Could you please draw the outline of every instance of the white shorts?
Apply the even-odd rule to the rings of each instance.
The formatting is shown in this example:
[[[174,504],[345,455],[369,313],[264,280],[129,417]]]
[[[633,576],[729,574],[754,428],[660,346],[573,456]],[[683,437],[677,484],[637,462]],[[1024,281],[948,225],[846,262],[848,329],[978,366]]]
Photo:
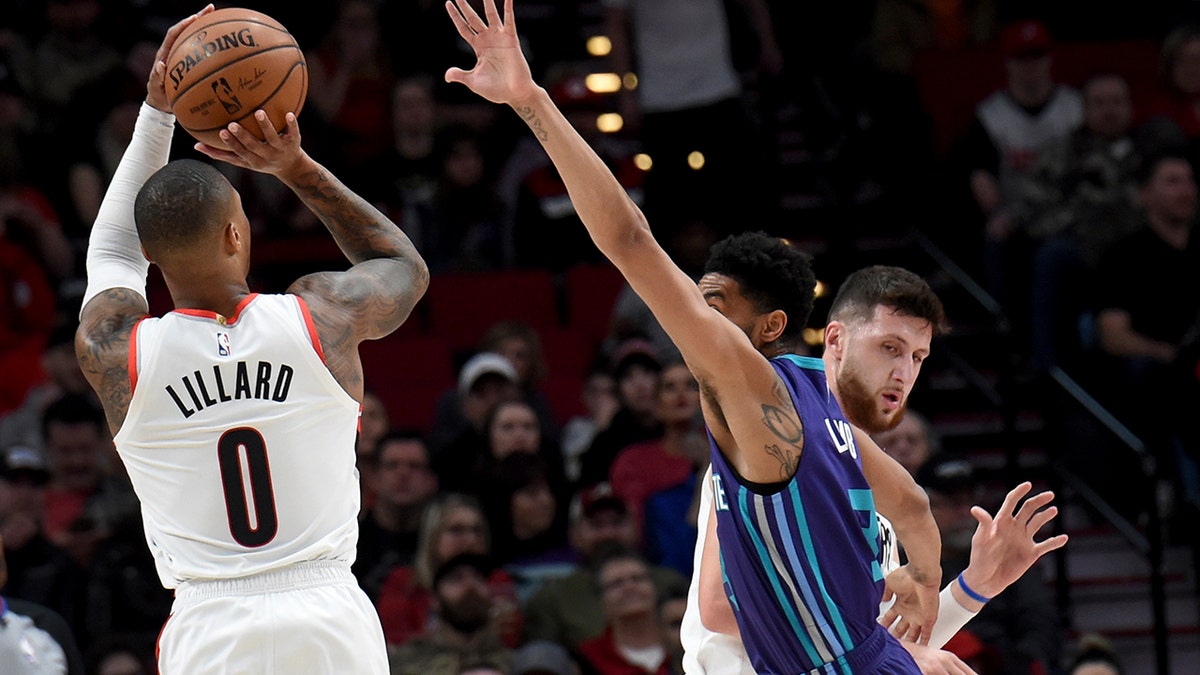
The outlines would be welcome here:
[[[159,637],[158,665],[161,675],[248,674],[342,674],[387,675],[389,669],[384,638],[377,612],[350,572],[348,564],[331,561],[317,561],[297,564],[282,570],[237,579],[182,583],[177,590],[172,612]]]

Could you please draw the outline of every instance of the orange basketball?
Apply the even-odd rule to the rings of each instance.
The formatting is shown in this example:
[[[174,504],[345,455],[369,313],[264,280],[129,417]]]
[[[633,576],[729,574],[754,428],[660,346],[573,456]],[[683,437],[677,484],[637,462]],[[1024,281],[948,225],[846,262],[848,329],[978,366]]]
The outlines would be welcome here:
[[[197,140],[218,148],[225,147],[217,132],[236,121],[261,140],[262,136],[257,120],[252,117],[255,111],[264,109],[276,130],[281,132],[286,128],[285,116],[287,112],[299,113],[305,101],[308,87],[308,74],[302,51],[293,37],[282,24],[261,13],[243,8],[227,8],[214,11],[193,22],[178,39],[167,59],[165,83],[168,100],[178,122]]]

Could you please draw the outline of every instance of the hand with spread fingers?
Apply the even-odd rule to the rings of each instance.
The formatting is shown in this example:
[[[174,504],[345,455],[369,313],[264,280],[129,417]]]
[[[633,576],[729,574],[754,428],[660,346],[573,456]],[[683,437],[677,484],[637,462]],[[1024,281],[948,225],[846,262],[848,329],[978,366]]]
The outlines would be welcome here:
[[[918,579],[910,565],[905,565],[885,576],[885,589],[883,598],[885,602],[895,598],[895,602],[888,610],[881,621],[898,638],[924,645],[928,643],[937,615],[939,603],[938,580]]]
[[[528,64],[521,50],[514,20],[512,0],[504,0],[504,18],[498,13],[495,0],[483,0],[486,21],[477,14],[467,0],[447,0],[446,9],[458,32],[474,51],[477,61],[473,69],[450,68],[445,75],[446,81],[462,83],[482,97],[494,103],[513,105],[534,95],[539,89],[532,78]]]
[[[1018,579],[1042,556],[1067,544],[1068,536],[1063,534],[1038,542],[1035,538],[1039,530],[1058,514],[1057,507],[1049,504],[1055,496],[1050,490],[1027,498],[1018,510],[1017,505],[1032,489],[1031,483],[1023,482],[1009,492],[994,518],[984,508],[973,506],[971,512],[979,524],[972,538],[969,565],[962,575],[970,587],[983,596],[994,597]]]

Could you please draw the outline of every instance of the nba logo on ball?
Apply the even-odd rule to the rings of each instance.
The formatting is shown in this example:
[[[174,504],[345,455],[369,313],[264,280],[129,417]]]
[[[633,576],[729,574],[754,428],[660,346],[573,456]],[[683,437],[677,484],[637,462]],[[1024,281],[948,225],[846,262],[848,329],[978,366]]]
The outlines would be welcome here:
[[[262,140],[262,132],[257,121],[250,116],[262,108],[277,133],[286,128],[285,116],[289,112],[299,114],[306,97],[308,85],[307,70],[302,51],[293,37],[279,22],[259,12],[241,8],[226,8],[209,13],[189,25],[173,47],[167,61],[167,94],[172,110],[180,124],[197,140],[218,148],[224,147],[218,132],[234,121]]]

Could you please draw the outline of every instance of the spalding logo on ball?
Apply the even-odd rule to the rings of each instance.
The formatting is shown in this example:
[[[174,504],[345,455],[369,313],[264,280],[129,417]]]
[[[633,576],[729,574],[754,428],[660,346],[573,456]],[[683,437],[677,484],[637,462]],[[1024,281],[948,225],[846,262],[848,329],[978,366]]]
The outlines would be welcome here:
[[[237,122],[261,140],[262,136],[257,121],[251,117],[259,109],[264,110],[275,129],[281,132],[286,128],[286,112],[300,113],[306,98],[308,85],[307,67],[301,49],[283,25],[262,13],[242,8],[227,8],[215,11],[196,20],[177,41],[168,57],[166,89],[171,108],[181,126],[199,141],[218,148],[224,147],[218,132],[232,122]]]

